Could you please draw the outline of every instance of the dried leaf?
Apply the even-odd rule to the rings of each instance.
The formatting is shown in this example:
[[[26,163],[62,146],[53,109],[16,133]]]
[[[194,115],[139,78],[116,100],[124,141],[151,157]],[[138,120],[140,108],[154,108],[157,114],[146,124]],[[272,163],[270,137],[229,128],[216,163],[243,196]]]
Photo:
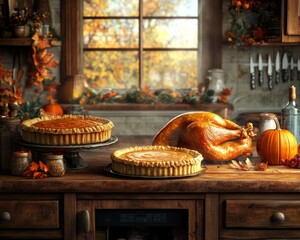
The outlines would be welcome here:
[[[245,161],[245,163],[241,161],[239,161],[231,160],[231,163],[229,165],[231,168],[240,170],[244,171],[248,171],[252,169],[254,169],[254,167],[251,161],[247,158]]]
[[[232,163],[235,167],[235,168],[240,169],[240,165],[234,160],[231,161]]]
[[[28,170],[25,170],[22,175],[25,177],[30,178],[33,176],[32,170],[31,172],[28,168]]]
[[[268,166],[268,162],[265,163],[261,162],[256,162],[255,170],[256,169],[258,171],[265,171],[266,170]]]
[[[38,171],[39,167],[39,165],[35,162],[34,161],[32,162],[31,163],[29,167],[29,169],[31,172],[35,172]]]
[[[46,173],[50,170],[49,169],[47,165],[46,165],[41,161],[39,161],[39,166],[42,171]]]
[[[253,164],[252,163],[248,157],[245,161],[246,164],[249,169],[254,168]]]

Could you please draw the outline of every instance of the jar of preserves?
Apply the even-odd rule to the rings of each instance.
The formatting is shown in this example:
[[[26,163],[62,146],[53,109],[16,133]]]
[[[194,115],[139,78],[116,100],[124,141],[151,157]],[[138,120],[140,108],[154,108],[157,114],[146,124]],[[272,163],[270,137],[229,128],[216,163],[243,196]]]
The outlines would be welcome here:
[[[11,173],[14,175],[19,176],[17,175],[22,175],[27,168],[29,167],[31,160],[31,156],[30,152],[26,151],[17,151],[15,152],[14,153],[13,158],[11,162]]]
[[[57,177],[59,177],[64,176],[64,175],[66,171],[66,167],[64,158],[63,154],[48,154],[47,157],[46,161],[46,165],[47,165],[49,170],[48,171],[50,176]]]

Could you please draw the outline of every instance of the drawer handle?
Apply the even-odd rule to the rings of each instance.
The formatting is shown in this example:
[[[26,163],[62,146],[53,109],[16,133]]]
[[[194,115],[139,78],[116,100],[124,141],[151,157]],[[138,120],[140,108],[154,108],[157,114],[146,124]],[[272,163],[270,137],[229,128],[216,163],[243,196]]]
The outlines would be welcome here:
[[[90,215],[88,210],[83,210],[83,211],[79,213],[78,218],[79,231],[84,233],[88,233],[90,230]]]
[[[9,212],[1,212],[0,215],[0,221],[10,221],[11,220],[11,216]]]
[[[274,222],[281,222],[285,221],[285,217],[284,213],[280,212],[276,212],[271,216],[271,220]]]

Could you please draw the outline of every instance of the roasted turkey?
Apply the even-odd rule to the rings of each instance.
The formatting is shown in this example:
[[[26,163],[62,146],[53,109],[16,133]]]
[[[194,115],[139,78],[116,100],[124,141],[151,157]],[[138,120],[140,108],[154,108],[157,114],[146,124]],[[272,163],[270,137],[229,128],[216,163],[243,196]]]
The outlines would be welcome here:
[[[232,160],[240,156],[247,156],[251,155],[252,139],[255,135],[253,132],[253,126],[251,123],[247,123],[245,127],[240,126],[229,120],[223,118],[216,114],[209,112],[188,112],[177,116],[167,123],[155,136],[152,143],[154,145],[165,145],[181,147],[192,149],[200,152],[205,160],[210,160],[225,161]]]

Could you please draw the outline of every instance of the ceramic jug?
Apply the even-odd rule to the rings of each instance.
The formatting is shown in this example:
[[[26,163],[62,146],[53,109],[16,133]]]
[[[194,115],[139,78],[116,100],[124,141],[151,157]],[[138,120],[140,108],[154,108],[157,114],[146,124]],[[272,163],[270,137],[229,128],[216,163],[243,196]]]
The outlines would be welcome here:
[[[276,118],[276,115],[272,113],[261,113],[260,116],[259,133],[263,133],[262,132],[267,130],[270,129],[276,129],[276,124],[274,119]]]
[[[209,71],[208,69],[208,74],[207,79],[209,80],[208,89],[214,90],[215,92],[215,94],[220,94],[223,90],[225,87],[225,82],[224,84],[225,78],[225,72],[221,69],[210,69]]]

